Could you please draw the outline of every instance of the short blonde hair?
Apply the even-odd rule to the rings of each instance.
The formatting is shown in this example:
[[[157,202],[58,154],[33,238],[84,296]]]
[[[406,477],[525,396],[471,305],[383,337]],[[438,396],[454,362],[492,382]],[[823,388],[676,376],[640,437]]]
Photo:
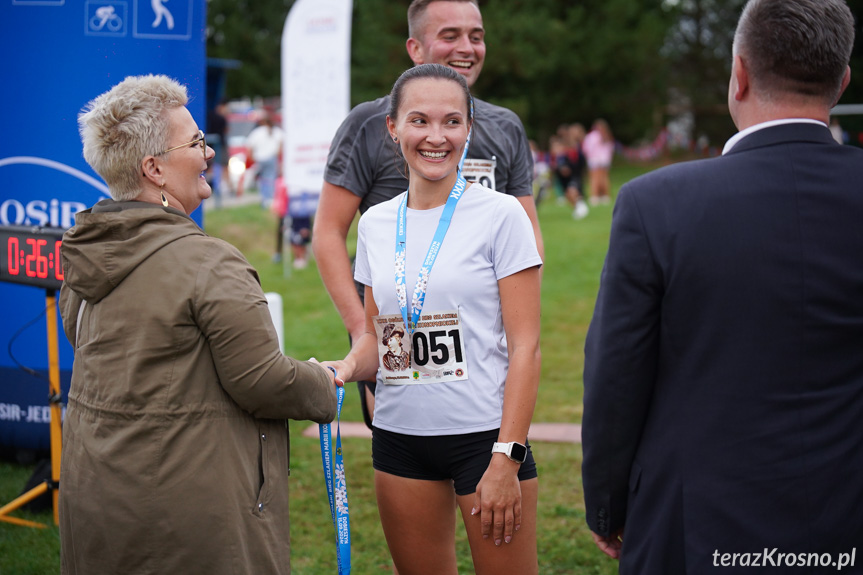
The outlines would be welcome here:
[[[166,147],[169,136],[169,123],[166,110],[185,106],[188,101],[186,88],[174,80],[163,75],[129,76],[87,104],[78,117],[79,128],[83,145],[83,154],[86,161],[107,183],[113,199],[120,201],[132,200],[141,193],[140,181],[141,161],[146,155],[156,155]]]

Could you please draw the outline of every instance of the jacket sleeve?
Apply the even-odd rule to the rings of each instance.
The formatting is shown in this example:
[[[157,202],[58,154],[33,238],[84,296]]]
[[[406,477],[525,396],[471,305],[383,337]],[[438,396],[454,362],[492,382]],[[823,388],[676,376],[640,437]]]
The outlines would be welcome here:
[[[192,313],[207,340],[221,385],[240,407],[259,418],[310,420],[325,424],[335,418],[337,406],[336,391],[328,371],[321,366],[287,357],[280,350],[277,334],[273,325],[266,298],[261,288],[256,272],[236,249],[220,240],[214,241],[197,273]]]
[[[587,524],[595,533],[606,536],[623,527],[628,503],[630,473],[652,396],[658,363],[662,285],[661,273],[653,258],[633,190],[624,186],[617,199],[612,223],[609,249],[602,273],[599,294],[585,344],[584,409],[582,428],[583,465],[582,472]]]

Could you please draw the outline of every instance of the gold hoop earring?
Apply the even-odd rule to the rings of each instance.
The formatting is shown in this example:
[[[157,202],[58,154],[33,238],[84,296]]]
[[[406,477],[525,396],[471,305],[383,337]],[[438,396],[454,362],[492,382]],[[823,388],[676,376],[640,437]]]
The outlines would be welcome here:
[[[161,202],[164,207],[168,207],[169,203],[164,193],[164,182],[160,188],[160,190]]]

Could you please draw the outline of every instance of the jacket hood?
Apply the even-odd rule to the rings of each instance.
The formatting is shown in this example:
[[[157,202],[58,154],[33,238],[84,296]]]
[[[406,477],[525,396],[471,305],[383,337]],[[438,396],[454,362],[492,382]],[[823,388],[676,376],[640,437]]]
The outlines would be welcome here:
[[[64,283],[89,303],[94,304],[104,298],[144,261],[166,245],[184,237],[205,234],[194,221],[181,211],[144,202],[117,202],[113,200],[102,200],[92,208],[75,214],[76,224],[64,234],[61,250],[64,272]]]

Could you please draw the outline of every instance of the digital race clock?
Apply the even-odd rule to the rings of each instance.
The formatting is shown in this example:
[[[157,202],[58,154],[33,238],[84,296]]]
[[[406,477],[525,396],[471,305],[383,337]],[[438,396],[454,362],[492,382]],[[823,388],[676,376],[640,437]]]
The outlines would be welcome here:
[[[64,230],[60,228],[50,228],[27,226],[0,226],[0,281],[16,283],[51,289],[60,289],[64,278],[60,250]]]

